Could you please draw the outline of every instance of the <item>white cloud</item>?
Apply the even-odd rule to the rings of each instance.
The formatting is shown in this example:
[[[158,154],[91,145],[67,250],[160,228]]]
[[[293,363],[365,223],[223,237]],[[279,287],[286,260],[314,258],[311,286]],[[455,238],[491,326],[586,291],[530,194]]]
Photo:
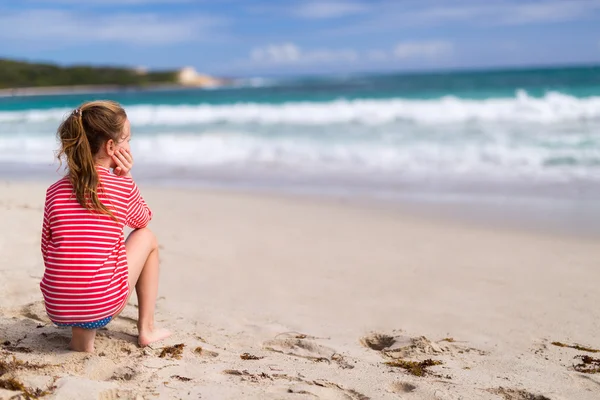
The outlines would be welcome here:
[[[542,23],[546,23],[575,20],[579,19],[600,8],[600,0],[523,0],[517,1],[490,2],[485,4],[473,1],[453,6],[433,7],[423,9],[417,12],[407,14],[408,18],[417,22],[430,22],[435,23],[449,21],[462,21],[473,24],[489,23],[500,25]]]
[[[312,19],[323,19],[343,17],[349,15],[361,13],[367,10],[366,5],[355,1],[343,1],[339,0],[335,1],[324,1],[310,1],[301,3],[300,5],[293,9],[293,14],[303,18]]]
[[[290,62],[297,62],[300,58],[300,50],[296,45],[289,43],[279,45],[271,45],[261,48],[254,49],[251,53],[251,60],[259,62],[281,63]]]
[[[283,44],[276,44],[263,47],[252,50],[250,55],[251,61],[257,64],[267,65],[288,64],[315,64],[341,62],[352,62],[357,60],[358,56],[357,52],[351,49],[332,50],[328,49],[321,49],[305,51],[292,43],[285,43]]]
[[[78,13],[60,10],[32,10],[19,12],[6,13],[0,14],[0,39],[18,42],[32,42],[39,44],[51,42],[63,45],[100,42],[142,45],[161,45],[191,41],[206,40],[213,40],[217,35],[216,30],[227,23],[223,20],[203,15],[189,15],[181,17],[160,15],[151,13],[120,13],[112,15],[105,15]]]
[[[333,64],[356,62],[364,63],[375,62],[388,62],[394,60],[425,59],[434,59],[452,54],[454,47],[451,42],[442,40],[430,40],[428,41],[405,41],[398,43],[393,49],[372,49],[361,52],[351,49],[318,49],[304,50],[293,43],[274,44],[253,49],[250,54],[250,61],[243,62],[247,65],[249,63],[255,66],[278,66]]]
[[[398,43],[393,51],[393,56],[399,59],[426,58],[434,58],[452,53],[453,49],[453,44],[447,41],[438,40],[434,41],[407,41]]]
[[[572,0],[566,1],[547,1],[531,3],[524,2],[521,4],[517,4],[500,11],[504,11],[504,15],[500,15],[497,22],[503,24],[524,24],[542,22],[556,22],[574,20],[584,16],[591,11],[600,8],[600,2],[585,0],[586,1]]]
[[[600,0],[502,0],[485,2],[477,0],[448,1],[444,2],[435,0],[422,0],[418,2],[387,2],[372,8],[370,17],[351,25],[338,28],[333,28],[328,32],[340,35],[357,34],[364,34],[369,32],[392,31],[400,27],[451,25],[462,24],[474,26],[494,26],[554,23],[583,20],[595,15],[600,11]]]

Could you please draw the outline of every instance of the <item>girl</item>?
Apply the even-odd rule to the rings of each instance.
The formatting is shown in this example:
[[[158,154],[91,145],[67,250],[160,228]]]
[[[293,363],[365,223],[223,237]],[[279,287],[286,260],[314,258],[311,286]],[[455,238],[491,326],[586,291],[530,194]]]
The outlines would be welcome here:
[[[144,346],[167,337],[171,332],[154,328],[154,313],[158,287],[159,261],[157,239],[147,227],[152,215],[130,175],[133,162],[129,146],[130,136],[130,124],[123,108],[117,103],[109,101],[86,102],[70,114],[57,130],[61,145],[57,158],[66,158],[68,174],[47,189],[41,243],[45,272],[40,285],[48,315],[55,325],[72,327],[72,337],[69,348],[76,351],[93,352],[96,330],[106,325],[123,310],[134,287],[136,291],[139,305],[138,328],[138,344]],[[125,225],[135,229],[125,241],[123,231]]]

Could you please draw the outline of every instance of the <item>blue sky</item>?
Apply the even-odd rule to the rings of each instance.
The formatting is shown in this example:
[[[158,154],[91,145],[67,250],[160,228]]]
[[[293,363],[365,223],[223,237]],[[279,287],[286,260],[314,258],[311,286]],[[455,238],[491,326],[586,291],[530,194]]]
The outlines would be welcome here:
[[[200,71],[218,75],[247,76],[475,68],[563,64],[600,63],[600,0],[255,0],[0,0],[0,57],[56,62],[62,64],[90,64],[140,66],[156,69],[192,66]]]

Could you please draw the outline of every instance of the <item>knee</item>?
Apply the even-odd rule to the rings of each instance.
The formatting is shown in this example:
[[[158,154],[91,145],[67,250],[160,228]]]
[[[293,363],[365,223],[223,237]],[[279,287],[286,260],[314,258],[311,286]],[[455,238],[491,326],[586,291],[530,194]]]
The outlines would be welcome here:
[[[155,234],[148,228],[142,228],[135,231],[133,231],[137,234],[142,236],[151,249],[152,250],[157,250],[159,246],[158,241]]]

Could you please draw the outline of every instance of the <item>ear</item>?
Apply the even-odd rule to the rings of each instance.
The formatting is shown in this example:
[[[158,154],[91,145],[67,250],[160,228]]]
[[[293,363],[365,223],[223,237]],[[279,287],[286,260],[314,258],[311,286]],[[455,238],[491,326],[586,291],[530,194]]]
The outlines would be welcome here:
[[[114,141],[115,140],[109,139],[105,144],[105,150],[108,156],[112,157],[115,153],[116,149],[116,145]]]

